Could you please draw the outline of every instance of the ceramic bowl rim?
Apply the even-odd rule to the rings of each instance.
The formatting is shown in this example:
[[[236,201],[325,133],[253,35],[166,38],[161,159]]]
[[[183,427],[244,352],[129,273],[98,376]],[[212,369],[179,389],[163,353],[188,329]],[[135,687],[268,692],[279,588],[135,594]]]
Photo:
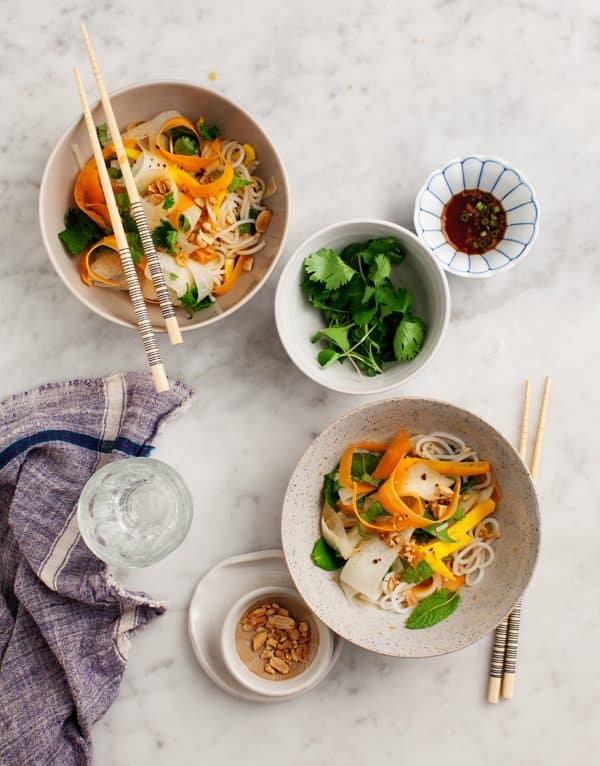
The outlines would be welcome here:
[[[178,79],[155,79],[131,84],[109,92],[110,99],[123,95],[144,87],[159,87],[172,86],[190,88],[203,94],[208,94],[225,102],[250,122],[254,124],[267,141],[274,156],[281,169],[281,180],[287,202],[285,209],[282,213],[285,217],[283,221],[281,240],[262,278],[233,305],[216,315],[202,322],[189,324],[181,322],[179,326],[183,333],[211,325],[226,317],[230,316],[252,299],[270,277],[281,257],[287,237],[291,207],[290,188],[286,169],[281,157],[270,136],[256,119],[244,108],[220,93],[189,81]],[[41,178],[38,196],[38,223],[46,253],[54,269],[64,286],[93,313],[118,325],[132,329],[137,329],[136,323],[115,316],[103,308],[92,304],[85,293],[79,292],[63,278],[58,266],[57,258],[52,248],[50,235],[43,223],[43,211],[46,196],[49,192],[48,187],[49,170],[57,155],[61,152],[69,134],[73,132],[82,119],[80,115],[61,133],[47,159]],[[166,333],[166,328],[161,326],[153,326],[153,332]],[[92,113],[101,104],[99,99],[90,105]]]
[[[321,228],[302,241],[288,258],[282,270],[277,284],[275,296],[275,320],[280,340],[289,358],[301,372],[316,383],[326,388],[340,393],[359,396],[381,394],[404,385],[425,369],[438,352],[445,337],[450,319],[451,307],[451,297],[447,277],[439,262],[414,232],[398,224],[384,219],[370,218],[353,218],[335,222]],[[407,236],[421,249],[424,256],[430,259],[440,277],[444,299],[442,308],[443,312],[441,331],[435,344],[421,364],[399,381],[385,382],[386,371],[373,378],[362,377],[363,390],[358,391],[341,383],[331,383],[319,378],[317,374],[310,368],[301,364],[294,353],[289,350],[288,345],[284,340],[285,332],[282,331],[282,317],[287,311],[284,302],[282,285],[289,276],[304,250],[309,246],[311,242],[345,227],[351,224],[368,226],[377,225],[388,227]]]
[[[541,517],[538,497],[533,480],[525,463],[518,452],[496,428],[480,416],[465,408],[441,399],[426,397],[411,396],[382,399],[362,405],[346,412],[326,426],[310,443],[299,458],[290,476],[283,500],[280,530],[283,554],[292,580],[296,589],[314,615],[332,631],[349,643],[367,651],[385,656],[410,659],[423,659],[451,654],[478,642],[486,636],[489,632],[482,632],[476,637],[470,640],[460,642],[455,646],[440,652],[404,655],[377,649],[337,629],[328,619],[328,615],[308,600],[298,579],[288,561],[286,546],[286,538],[284,510],[287,503],[292,479],[316,442],[336,429],[344,422],[355,417],[362,411],[385,404],[392,405],[398,402],[409,402],[433,404],[451,408],[461,415],[465,414],[486,428],[490,429],[495,438],[506,446],[522,468],[526,480],[529,485],[534,502],[532,506],[535,525],[534,550],[531,556],[531,564],[529,573],[522,591],[513,599],[510,607],[497,623],[489,628],[492,632],[503,620],[507,618],[522,598],[530,584],[538,564],[541,544]]]
[[[428,251],[435,259],[444,271],[455,276],[466,278],[481,279],[490,278],[500,273],[511,269],[527,256],[533,247],[538,237],[540,217],[540,207],[535,189],[525,174],[515,165],[506,161],[497,155],[476,153],[470,153],[451,158],[430,173],[416,195],[413,216],[413,223],[419,240]],[[441,174],[449,167],[457,163],[461,163],[468,159],[475,159],[484,162],[488,161],[502,164],[506,170],[511,170],[520,178],[521,182],[529,187],[532,197],[531,201],[534,205],[536,210],[536,219],[533,225],[534,229],[531,239],[526,244],[521,253],[507,263],[494,269],[489,269],[483,272],[463,272],[452,269],[435,255],[422,237],[421,226],[418,221],[418,215],[420,211],[420,202],[423,195],[428,189],[430,183],[435,176]]]

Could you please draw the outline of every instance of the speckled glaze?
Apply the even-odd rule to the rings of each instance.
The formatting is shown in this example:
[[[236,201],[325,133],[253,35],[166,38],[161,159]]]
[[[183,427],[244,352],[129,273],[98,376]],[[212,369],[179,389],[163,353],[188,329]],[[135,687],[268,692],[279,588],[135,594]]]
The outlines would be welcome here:
[[[285,495],[282,518],[282,537],[284,554],[296,587],[316,615],[346,640],[371,651],[398,657],[426,657],[444,654],[466,647],[489,633],[511,610],[527,587],[536,563],[540,539],[540,524],[537,497],[528,471],[515,450],[495,429],[474,414],[442,401],[414,398],[382,400],[347,413],[324,430],[312,443],[294,470]],[[377,609],[371,605],[348,602],[337,582],[337,574],[323,571],[312,564],[310,557],[312,547],[319,534],[322,476],[334,468],[349,442],[389,440],[401,427],[412,433],[446,431],[458,435],[475,448],[480,458],[491,461],[502,495],[496,514],[501,524],[502,537],[496,543],[496,560],[477,587],[462,589],[460,608],[447,620],[426,630],[409,630],[404,627],[405,617]]]
[[[218,125],[223,136],[250,143],[255,147],[260,164],[258,172],[266,182],[272,175],[278,190],[268,198],[268,205],[273,213],[273,219],[265,235],[266,247],[254,256],[254,268],[240,277],[233,288],[214,305],[189,318],[183,309],[176,310],[181,330],[188,330],[215,322],[244,305],[260,288],[275,266],[283,247],[287,230],[289,201],[287,180],[283,166],[275,148],[264,132],[248,113],[216,92],[191,84],[172,81],[156,81],[124,88],[111,95],[111,101],[120,128],[132,122],[150,119],[165,110],[174,109],[191,118],[202,116],[210,123]],[[73,205],[72,192],[78,168],[72,148],[76,144],[84,158],[91,156],[91,149],[82,117],[65,131],[48,159],[41,182],[39,201],[40,226],[47,253],[57,273],[69,290],[89,308],[101,316],[122,325],[136,327],[130,299],[126,291],[86,287],[80,279],[78,271],[78,258],[69,258],[57,236],[64,227],[63,220],[66,210]],[[155,330],[164,331],[164,321],[157,305],[148,304],[148,314]],[[104,121],[102,107],[98,103],[91,109],[96,123]],[[96,89],[89,88],[89,95]]]

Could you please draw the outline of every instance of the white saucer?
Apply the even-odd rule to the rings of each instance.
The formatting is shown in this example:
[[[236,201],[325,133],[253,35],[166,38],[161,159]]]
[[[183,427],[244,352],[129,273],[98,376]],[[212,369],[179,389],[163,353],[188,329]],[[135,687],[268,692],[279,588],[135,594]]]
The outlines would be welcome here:
[[[323,680],[333,667],[342,650],[343,640],[333,633],[334,647],[330,663],[311,685],[295,693],[277,697],[265,696],[252,691],[241,685],[230,673],[223,660],[221,650],[221,629],[227,613],[235,601],[248,591],[267,585],[295,588],[280,550],[268,550],[228,558],[215,566],[199,581],[190,602],[188,616],[188,631],[193,650],[200,664],[212,681],[225,691],[237,697],[254,702],[278,702],[292,699],[310,690]]]

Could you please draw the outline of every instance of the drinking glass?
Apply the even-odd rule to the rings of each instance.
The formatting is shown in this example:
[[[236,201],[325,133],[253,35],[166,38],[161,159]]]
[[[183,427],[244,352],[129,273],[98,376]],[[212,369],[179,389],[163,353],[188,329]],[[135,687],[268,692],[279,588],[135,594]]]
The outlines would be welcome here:
[[[86,544],[95,555],[107,563],[117,566],[134,567],[145,567],[160,561],[179,546],[189,531],[193,513],[193,503],[191,493],[177,472],[168,465],[158,460],[149,458],[128,458],[106,464],[91,476],[82,491],[77,509],[80,532]]]

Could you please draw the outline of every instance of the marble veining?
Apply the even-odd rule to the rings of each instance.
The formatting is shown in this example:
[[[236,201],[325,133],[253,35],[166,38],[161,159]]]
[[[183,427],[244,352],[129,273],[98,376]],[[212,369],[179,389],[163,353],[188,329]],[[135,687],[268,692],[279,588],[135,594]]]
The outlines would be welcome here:
[[[33,0],[5,7],[0,35],[0,158],[2,370],[0,396],[51,380],[91,376],[144,365],[136,335],[93,316],[64,289],[45,255],[37,224],[37,194],[44,163],[57,137],[79,112],[71,68],[77,62],[92,93],[93,86],[77,24],[86,17],[110,89],[146,79],[189,79],[211,87],[250,110],[274,140],[289,173],[292,199],[291,226],[282,262],[303,239],[323,225],[354,216],[387,218],[410,227],[415,196],[430,172],[450,158],[472,152],[496,154],[522,168],[540,196],[541,228],[533,253],[512,271],[481,282],[451,277],[452,319],[442,350],[428,368],[399,392],[447,399],[487,419],[510,439],[516,439],[522,379],[531,375],[538,398],[544,373],[554,378],[539,485],[543,522],[542,558],[524,604],[516,699],[491,709],[483,700],[491,641],[483,641],[454,655],[427,660],[394,661],[347,646],[331,677],[312,693],[287,705],[262,707],[229,698],[207,679],[195,661],[186,636],[186,607],[197,579],[218,560],[236,553],[279,546],[279,510],[289,474],[310,440],[334,418],[365,400],[324,391],[296,371],[280,346],[273,321],[273,293],[281,266],[254,300],[227,321],[186,336],[183,349],[161,345],[168,370],[196,388],[193,407],[163,433],[156,455],[178,467],[194,492],[197,513],[186,544],[164,563],[122,579],[170,602],[169,612],[135,639],[119,699],[94,730],[97,766],[136,766],[219,762],[224,763],[346,766],[349,762],[442,758],[446,766],[475,762],[539,766],[587,759],[598,739],[594,723],[599,699],[597,557],[590,542],[597,533],[595,443],[600,424],[597,377],[600,371],[597,234],[595,230],[599,136],[600,7],[592,0],[502,0],[493,4],[451,0],[280,3],[276,1],[156,4],[117,0],[105,3]]]

